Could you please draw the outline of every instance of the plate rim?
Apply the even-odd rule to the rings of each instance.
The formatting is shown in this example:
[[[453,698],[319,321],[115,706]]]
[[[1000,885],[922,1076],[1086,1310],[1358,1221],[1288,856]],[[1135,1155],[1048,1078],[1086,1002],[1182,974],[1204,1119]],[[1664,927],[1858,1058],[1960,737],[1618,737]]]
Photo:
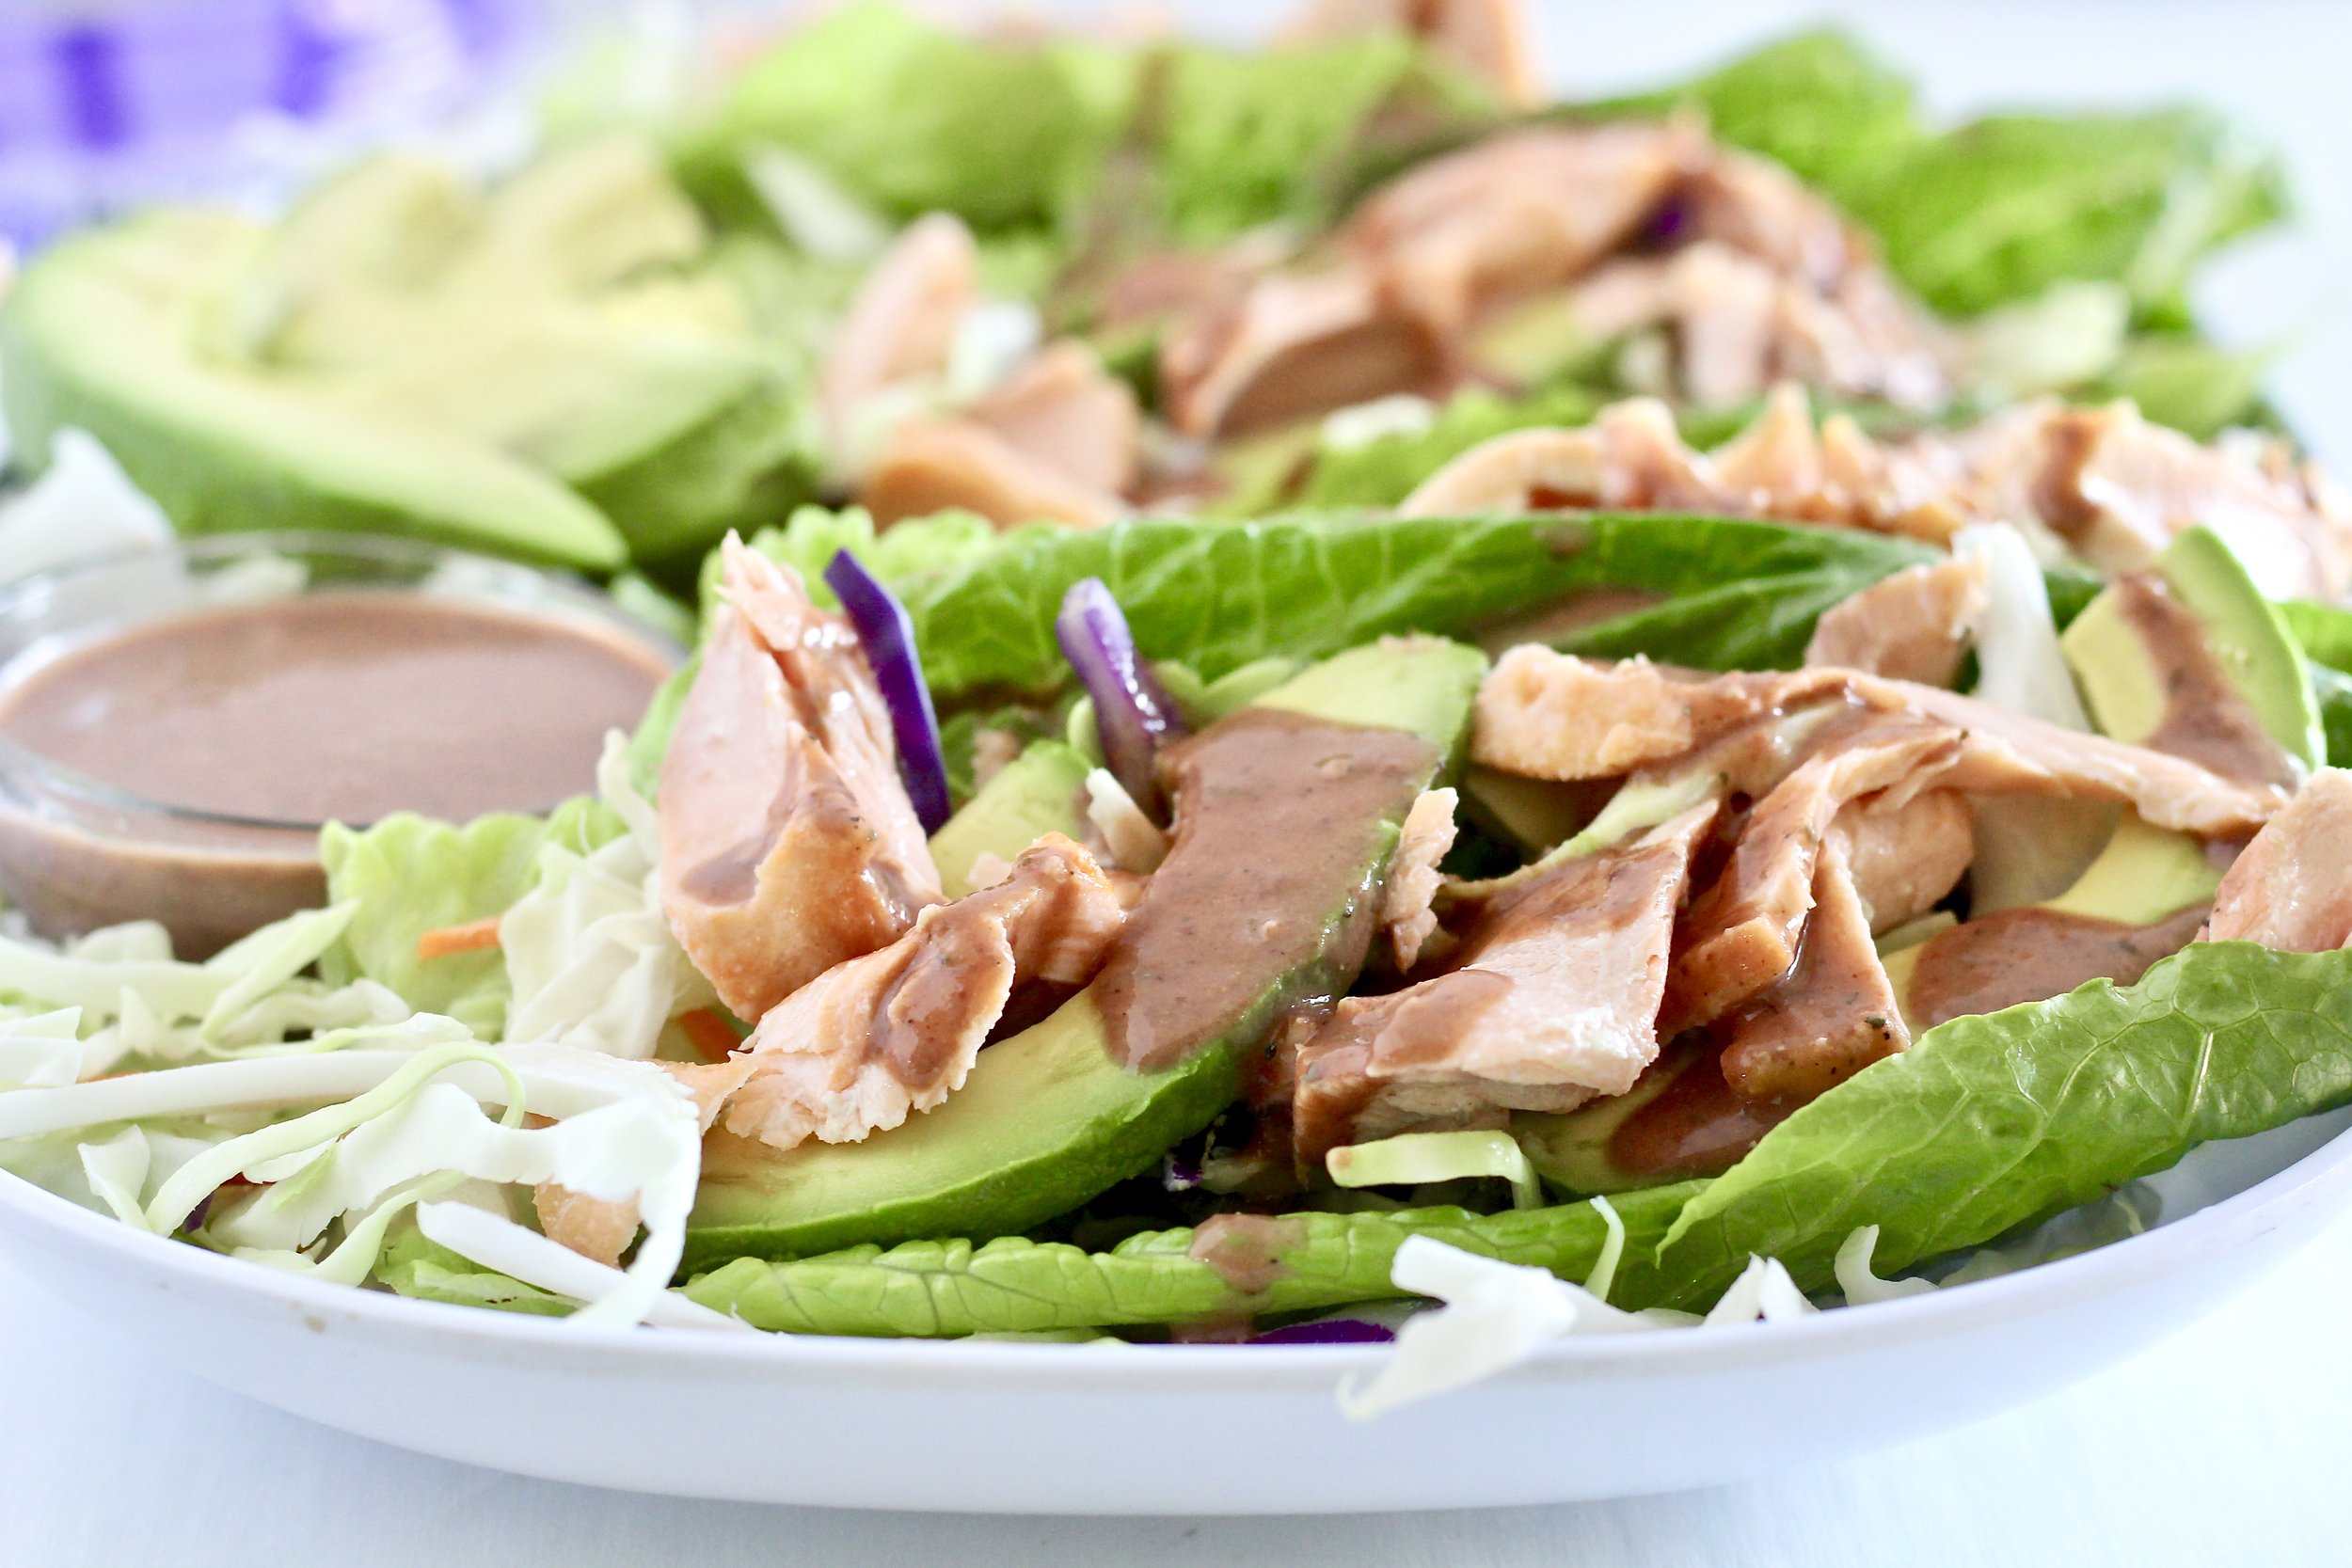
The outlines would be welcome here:
[[[589,1356],[609,1372],[617,1357],[636,1369],[772,1374],[793,1370],[852,1376],[918,1374],[926,1386],[999,1383],[1009,1377],[1030,1386],[1065,1372],[1089,1387],[1197,1393],[1311,1386],[1327,1393],[1334,1375],[1372,1369],[1385,1353],[1383,1345],[1065,1344],[770,1333],[743,1334],[568,1325],[566,1321],[419,1299],[289,1275],[148,1232],[80,1206],[11,1172],[0,1171],[0,1207],[60,1235],[60,1245],[96,1247],[167,1287],[175,1276],[216,1293],[312,1316],[326,1311],[391,1338],[565,1359]],[[1729,1371],[1941,1337],[2108,1294],[2225,1250],[2232,1234],[2260,1233],[2275,1216],[2323,1196],[2321,1187],[2352,1188],[2352,1128],[2348,1128],[2252,1186],[2144,1232],[2077,1255],[1967,1285],[1780,1323],[1722,1325],[1701,1336],[1664,1333],[1571,1337],[1545,1347],[1508,1375],[1583,1379]]]

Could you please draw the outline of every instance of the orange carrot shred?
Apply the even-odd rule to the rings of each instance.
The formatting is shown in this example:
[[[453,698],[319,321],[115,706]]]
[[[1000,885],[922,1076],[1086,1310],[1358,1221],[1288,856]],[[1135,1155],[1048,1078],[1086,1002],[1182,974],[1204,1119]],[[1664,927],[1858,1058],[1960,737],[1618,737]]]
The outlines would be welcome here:
[[[416,954],[420,960],[429,960],[463,953],[497,949],[500,945],[499,916],[488,916],[472,922],[428,929],[419,935]]]
[[[742,1044],[741,1040],[725,1020],[713,1008],[702,1007],[683,1013],[675,1020],[696,1051],[710,1062],[723,1061]]]

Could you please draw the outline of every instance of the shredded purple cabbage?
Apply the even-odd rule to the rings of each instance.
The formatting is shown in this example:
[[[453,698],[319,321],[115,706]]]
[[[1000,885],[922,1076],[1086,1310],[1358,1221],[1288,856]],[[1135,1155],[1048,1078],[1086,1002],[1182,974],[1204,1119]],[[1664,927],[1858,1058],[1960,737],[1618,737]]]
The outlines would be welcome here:
[[[1201,1164],[1198,1156],[1170,1151],[1163,1159],[1162,1183],[1165,1190],[1170,1192],[1188,1191],[1199,1187],[1202,1181]]]
[[[1395,1338],[1394,1332],[1384,1325],[1356,1319],[1336,1319],[1320,1322],[1296,1323],[1256,1334],[1248,1342],[1253,1344],[1360,1344],[1391,1342]]]
[[[847,549],[837,551],[823,575],[859,637],[891,718],[901,776],[925,832],[936,832],[950,816],[946,768],[933,702],[925,680],[910,618],[900,601]]]
[[[1166,822],[1165,802],[1154,764],[1160,743],[1186,733],[1178,706],[1139,657],[1123,611],[1103,580],[1090,577],[1071,586],[1055,625],[1060,647],[1093,701],[1097,729],[1107,768],[1140,807],[1157,821]]]

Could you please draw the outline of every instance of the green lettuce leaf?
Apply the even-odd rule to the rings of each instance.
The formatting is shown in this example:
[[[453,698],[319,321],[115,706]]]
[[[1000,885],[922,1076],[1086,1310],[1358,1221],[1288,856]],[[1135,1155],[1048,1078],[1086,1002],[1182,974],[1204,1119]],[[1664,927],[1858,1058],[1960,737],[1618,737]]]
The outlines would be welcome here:
[[[2338,767],[2352,767],[2352,611],[2339,607],[2305,601],[2282,601],[2276,607],[2311,663],[2310,673],[2320,712],[2328,763]]]
[[[1592,106],[1597,114],[1655,116],[1684,105],[1701,110],[1718,139],[1780,161],[1805,181],[1848,205],[1878,185],[1889,166],[1923,138],[1910,83],[1840,32],[1812,31],[1767,45],[1682,87]]]
[[[411,1214],[395,1221],[374,1272],[374,1278],[400,1295],[420,1299],[544,1316],[566,1316],[575,1309],[573,1303],[501,1274],[487,1270],[425,1237]]]
[[[389,988],[414,1009],[449,1015],[485,1037],[496,1038],[503,1026],[508,991],[502,956],[495,949],[421,960],[416,948],[421,932],[501,914],[534,883],[539,849],[552,841],[585,850],[617,836],[623,827],[616,814],[589,799],[580,797],[546,817],[494,813],[460,826],[403,812],[361,831],[332,823],[321,834],[320,854],[326,872],[329,902],[353,901],[358,910],[342,937],[319,960],[322,975],[332,985],[365,976]]]
[[[822,575],[838,551],[848,549],[880,578],[893,582],[948,570],[993,553],[1001,536],[994,525],[976,514],[957,510],[903,521],[879,532],[868,512],[855,505],[837,510],[804,504],[792,511],[783,528],[763,528],[747,542],[766,556],[793,567],[800,575],[818,608],[835,609],[838,602]],[[714,603],[722,565],[715,550],[702,563],[699,601],[706,622]]]
[[[2139,335],[2127,345],[2120,361],[2095,390],[2096,395],[2131,398],[2149,420],[2175,428],[2200,440],[2210,440],[2227,427],[2270,423],[2262,392],[2262,383],[2278,356],[2274,347],[2251,351],[2226,351],[2191,333],[2165,332]]]
[[[2223,122],[2193,110],[2169,110],[2139,115],[2006,116],[1979,119],[1921,144],[1891,167],[1880,186],[1848,204],[1880,236],[1889,266],[1934,308],[1963,315],[2036,294],[2061,279],[2111,280],[2124,284],[2140,302],[2177,294],[2195,262],[2218,244],[2280,219],[2287,206],[2279,166]]]
[[[1390,1278],[1391,1259],[1407,1235],[1427,1235],[1467,1250],[1581,1279],[1597,1259],[1607,1234],[1605,1222],[1590,1203],[1481,1214],[1452,1208],[1377,1213],[1306,1213],[1281,1221],[1269,1283],[1255,1294],[1237,1291],[1217,1269],[1188,1255],[1196,1232],[1183,1228],[1139,1235],[1100,1254],[1066,1244],[1006,1238],[977,1246],[966,1241],[913,1242],[886,1250],[869,1246],[785,1263],[743,1258],[689,1282],[688,1296],[767,1330],[850,1335],[952,1337],[971,1334],[1173,1323],[1210,1318],[1300,1313],[1402,1296]],[[1618,1278],[1626,1292],[1655,1293],[1655,1284],[1637,1269],[1700,1183],[1683,1183],[1613,1199],[1629,1234]]]
[[[980,230],[1053,226],[1073,198],[1089,184],[1127,112],[1129,93],[1116,57],[1091,51],[1080,61],[1059,49],[968,40],[894,6],[867,0],[791,33],[743,73],[721,117],[719,138],[737,147],[774,144],[805,156],[851,193],[891,216],[905,220],[933,209],[954,212]]]
[[[1465,636],[1586,589],[1632,589],[1672,597],[1801,574],[1839,574],[1846,593],[1932,555],[1919,544],[1891,536],[1679,515],[1601,514],[1579,517],[1386,518],[1300,515],[1240,526],[1148,519],[1086,532],[1042,531],[1004,536],[997,547],[955,569],[895,581],[912,613],[934,693],[944,700],[1054,690],[1069,678],[1052,625],[1067,587],[1086,576],[1102,577],[1123,605],[1142,649],[1152,657],[1181,659],[1210,681],[1266,656],[1320,657],[1388,633],[1414,630]],[[1790,664],[1802,650],[1802,612],[1772,628],[1761,662]],[[1709,643],[1655,645],[1654,657],[1704,657]],[[1828,603],[1827,578],[1805,578],[1804,593]],[[1578,645],[1608,637],[1606,625],[1587,631]]]
[[[2251,1135],[2352,1101],[2352,953],[2283,954],[2243,942],[2198,943],[2157,965],[2131,989],[2098,980],[2066,996],[1947,1022],[1800,1110],[1692,1200],[1674,1224],[1655,1259],[1663,1306],[1710,1303],[1755,1254],[1780,1258],[1804,1289],[1829,1289],[1836,1249],[1859,1226],[1882,1227],[1873,1265],[1884,1274],[1988,1241],[2023,1224],[2090,1201],[2127,1181],[2169,1167],[2199,1143]]]
[[[1332,41],[1247,53],[1196,45],[1175,45],[1154,61],[1156,100],[1149,136],[1166,226],[1183,242],[1206,245],[1284,217],[1311,222],[1326,218],[1378,113],[1409,92],[1425,99],[1420,118],[1471,123],[1495,112],[1491,100],[1466,81],[1435,69],[1422,50],[1402,33],[1372,32]]]
[[[2309,601],[2281,601],[2277,607],[2304,653],[2312,660],[2338,672],[2352,673],[2352,611],[2340,607]]]

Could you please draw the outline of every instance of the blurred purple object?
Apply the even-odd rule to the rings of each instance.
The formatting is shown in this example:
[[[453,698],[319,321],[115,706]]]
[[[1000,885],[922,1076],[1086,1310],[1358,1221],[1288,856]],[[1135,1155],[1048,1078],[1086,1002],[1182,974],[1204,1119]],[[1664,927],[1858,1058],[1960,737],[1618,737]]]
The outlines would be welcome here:
[[[1395,1338],[1394,1331],[1383,1325],[1356,1319],[1339,1319],[1320,1322],[1296,1323],[1254,1335],[1248,1342],[1253,1344],[1356,1344],[1391,1342]]]
[[[0,239],[29,246],[75,223],[145,200],[179,194],[248,196],[298,178],[304,162],[328,162],[376,136],[414,130],[462,110],[508,80],[547,31],[545,0],[0,0]]]

